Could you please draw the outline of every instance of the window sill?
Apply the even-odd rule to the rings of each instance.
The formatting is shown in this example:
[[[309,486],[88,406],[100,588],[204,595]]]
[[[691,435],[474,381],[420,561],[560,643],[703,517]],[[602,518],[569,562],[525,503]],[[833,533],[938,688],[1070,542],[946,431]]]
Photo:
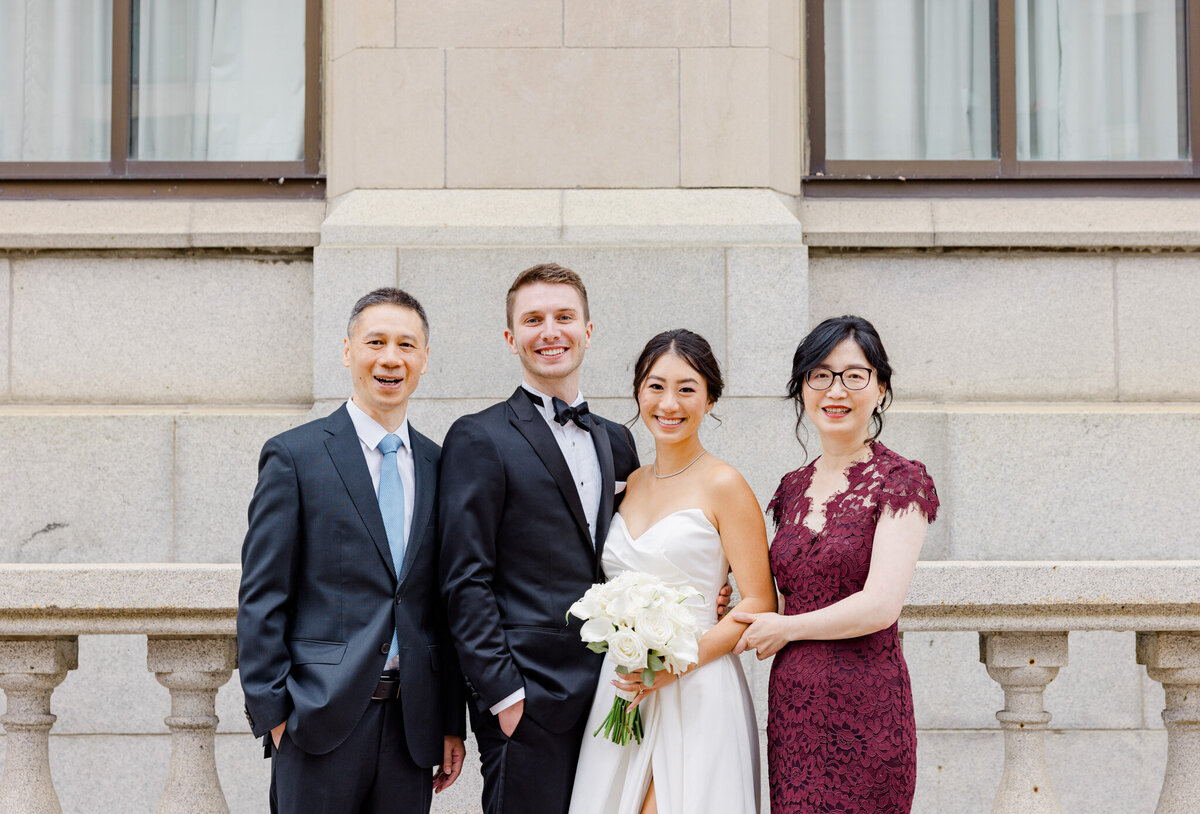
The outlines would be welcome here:
[[[800,215],[806,244],[812,247],[863,248],[922,247],[1173,248],[1200,248],[1200,199],[1063,199],[820,199],[807,198],[800,201]]]
[[[160,249],[205,248],[289,249],[314,247],[319,243],[321,225],[326,215],[325,201],[198,200],[194,201],[89,201],[85,200],[51,201],[0,201],[0,249]]]

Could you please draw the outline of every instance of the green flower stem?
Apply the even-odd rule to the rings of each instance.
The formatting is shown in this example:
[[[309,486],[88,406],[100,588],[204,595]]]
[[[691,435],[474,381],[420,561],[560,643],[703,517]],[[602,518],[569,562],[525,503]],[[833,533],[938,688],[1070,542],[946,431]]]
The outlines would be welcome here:
[[[602,723],[593,733],[593,737],[597,736],[603,731],[606,738],[619,745],[626,745],[632,740],[641,744],[644,734],[640,708],[629,709],[630,702],[620,697],[616,697],[608,714]]]

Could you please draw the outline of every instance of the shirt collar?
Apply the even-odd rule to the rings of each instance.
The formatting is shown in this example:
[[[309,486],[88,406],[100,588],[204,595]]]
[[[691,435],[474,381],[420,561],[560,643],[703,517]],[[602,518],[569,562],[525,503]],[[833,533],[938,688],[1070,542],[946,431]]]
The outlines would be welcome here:
[[[350,399],[345,404],[360,441],[372,450],[376,449],[379,443],[388,432],[379,424]],[[409,438],[409,425],[406,417],[394,434],[400,438],[405,449],[411,450]]]
[[[554,410],[551,397],[539,391],[527,383],[523,381],[521,385],[526,391],[540,398],[542,402],[540,408],[535,402],[534,406],[548,421],[554,419]],[[585,400],[580,390],[572,402],[567,406],[576,406]]]

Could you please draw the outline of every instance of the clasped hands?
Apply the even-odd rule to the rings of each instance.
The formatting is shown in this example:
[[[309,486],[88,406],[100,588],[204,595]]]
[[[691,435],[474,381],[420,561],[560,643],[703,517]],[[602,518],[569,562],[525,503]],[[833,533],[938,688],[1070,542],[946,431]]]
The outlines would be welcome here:
[[[734,611],[732,615],[733,619],[748,625],[733,649],[733,653],[740,654],[749,649],[755,650],[758,659],[762,660],[772,656],[793,640],[791,633],[792,622],[789,617],[773,612],[754,613]]]

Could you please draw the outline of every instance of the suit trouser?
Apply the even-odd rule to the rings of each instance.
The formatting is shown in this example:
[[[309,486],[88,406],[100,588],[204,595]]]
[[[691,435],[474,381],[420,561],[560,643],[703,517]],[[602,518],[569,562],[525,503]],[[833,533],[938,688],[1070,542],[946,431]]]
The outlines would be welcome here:
[[[362,718],[345,741],[329,753],[318,755],[309,754],[298,748],[285,731],[279,747],[272,756],[271,811],[281,814],[424,814],[430,810],[432,798],[432,771],[415,765],[406,744],[400,700],[370,701]]]
[[[578,723],[566,732],[557,734],[542,727],[526,711],[512,736],[505,737],[496,717],[487,711],[480,712],[471,707],[472,726],[478,743],[484,787],[482,800],[484,814],[566,814],[569,806],[575,771],[587,718],[583,716]]]

